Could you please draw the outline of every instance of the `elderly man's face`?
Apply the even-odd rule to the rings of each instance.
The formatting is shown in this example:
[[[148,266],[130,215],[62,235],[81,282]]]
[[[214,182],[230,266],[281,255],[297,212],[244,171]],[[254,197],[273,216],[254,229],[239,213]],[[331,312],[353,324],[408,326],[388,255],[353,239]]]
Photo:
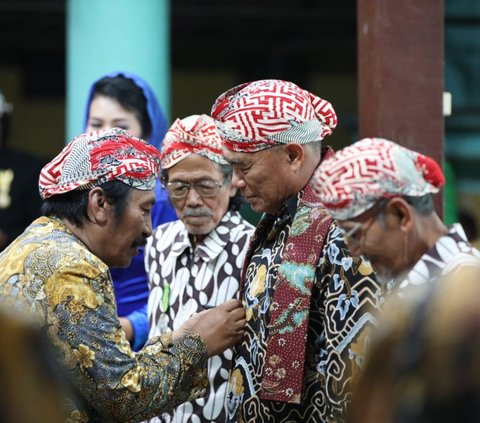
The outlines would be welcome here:
[[[146,239],[152,234],[151,212],[155,199],[154,191],[144,191],[136,189],[132,189],[127,200],[127,206],[120,216],[114,216],[113,209],[109,218],[103,238],[103,252],[98,254],[109,267],[127,267],[134,256],[138,254],[138,248],[146,243]]]
[[[217,164],[205,157],[196,154],[192,154],[179,162],[167,171],[168,180],[167,187],[170,199],[180,220],[184,223],[188,232],[193,235],[202,238],[216,228],[227,211],[230,199],[235,195],[236,189],[232,186],[230,181],[226,180],[223,172]]]
[[[386,203],[382,203],[378,207],[374,207],[356,218],[351,220],[338,221],[338,226],[342,232],[350,253],[353,256],[362,256],[369,260],[376,273],[378,281],[385,283],[398,276],[409,269],[411,252],[408,245],[405,232],[401,232],[398,220],[390,217],[385,209]]]
[[[232,164],[234,172],[233,183],[241,192],[244,197],[250,204],[252,209],[257,212],[263,212],[274,214],[280,210],[285,201],[292,193],[289,192],[289,182],[290,174],[288,166],[274,148],[271,148],[252,153],[245,153],[233,152],[226,150],[223,151],[225,158]]]

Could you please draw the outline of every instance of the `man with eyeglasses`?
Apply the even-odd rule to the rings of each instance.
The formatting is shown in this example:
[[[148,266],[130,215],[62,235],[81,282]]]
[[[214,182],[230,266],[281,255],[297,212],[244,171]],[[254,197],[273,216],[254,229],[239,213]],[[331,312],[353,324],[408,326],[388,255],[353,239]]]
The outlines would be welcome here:
[[[213,121],[208,115],[195,115],[182,119],[177,119],[166,134],[161,150],[162,181],[180,220],[162,225],[156,228],[146,247],[145,259],[150,291],[148,310],[150,325],[150,338],[179,327],[193,314],[223,303],[232,298],[238,298],[240,274],[248,243],[253,227],[240,216],[238,210],[241,205],[236,189],[232,185],[232,168],[222,156],[220,137]],[[208,370],[210,385],[204,398],[180,406],[171,413],[163,415],[152,421],[183,422],[225,422],[224,407],[227,377],[230,367],[231,349],[222,354],[209,359]]]
[[[264,213],[255,231],[245,262],[241,288],[242,298],[246,311],[245,337],[235,348],[227,396],[228,422],[256,423],[261,422],[291,423],[343,422],[351,393],[351,381],[360,368],[368,341],[368,334],[375,322],[373,312],[377,305],[380,290],[370,265],[361,259],[353,260],[334,221],[319,202],[310,183],[312,174],[333,151],[320,143],[336,128],[337,116],[331,104],[291,82],[279,80],[260,80],[234,87],[221,95],[212,107],[212,114],[221,135],[225,158],[233,165],[235,184],[255,211]]]
[[[389,287],[402,292],[406,287],[419,286],[432,281],[462,265],[479,263],[480,253],[470,245],[460,224],[446,227],[434,209],[432,195],[438,193],[445,182],[443,172],[437,163],[431,158],[382,138],[365,138],[337,152],[334,157],[326,161],[317,172],[314,186],[321,200],[332,216],[336,218],[352,255],[366,257],[375,269],[377,277]]]

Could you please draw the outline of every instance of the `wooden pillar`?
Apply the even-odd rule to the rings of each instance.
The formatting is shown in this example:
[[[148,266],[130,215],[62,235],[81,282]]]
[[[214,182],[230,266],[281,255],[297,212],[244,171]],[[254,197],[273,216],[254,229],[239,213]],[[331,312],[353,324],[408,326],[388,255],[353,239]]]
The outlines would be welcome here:
[[[442,103],[444,87],[444,0],[357,0],[358,63],[359,131],[360,138],[376,136],[383,137],[430,156],[443,166],[444,154],[444,120]],[[438,197],[436,206],[441,215],[443,210],[441,198]]]

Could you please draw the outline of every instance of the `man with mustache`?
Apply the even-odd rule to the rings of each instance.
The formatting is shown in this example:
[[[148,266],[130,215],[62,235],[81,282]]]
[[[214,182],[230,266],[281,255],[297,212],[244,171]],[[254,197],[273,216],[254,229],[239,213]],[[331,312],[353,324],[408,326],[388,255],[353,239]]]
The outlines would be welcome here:
[[[238,211],[240,204],[236,190],[232,185],[232,168],[222,156],[221,142],[213,120],[208,115],[193,115],[175,121],[164,138],[161,152],[162,180],[180,220],[158,226],[149,240],[145,252],[146,269],[148,274],[150,291],[148,307],[149,320],[151,325],[150,336],[160,335],[166,331],[175,330],[192,314],[224,303],[230,299],[238,297],[240,274],[248,243],[253,227],[241,217]],[[184,423],[191,422],[225,422],[224,408],[227,376],[230,368],[231,349],[209,359],[208,374],[210,385],[204,398],[180,406],[171,413],[160,416],[156,421]]]
[[[118,128],[80,135],[65,147],[62,152],[42,169],[39,180],[40,195],[45,201],[42,207],[43,217],[36,220],[0,254],[0,306],[29,316],[44,329],[65,367],[65,373],[73,391],[68,392],[66,421],[141,421],[169,410],[179,404],[202,395],[207,384],[207,359],[234,345],[243,335],[244,312],[239,301],[233,300],[214,309],[199,313],[173,331],[152,339],[137,353],[133,353],[118,318],[110,267],[127,267],[138,252],[138,248],[152,232],[151,212],[155,199],[154,189],[160,162],[159,152],[156,148]],[[42,404],[38,404],[39,420],[42,415]]]
[[[432,196],[439,192],[445,181],[443,173],[439,165],[431,158],[382,138],[365,138],[339,151],[323,164],[316,175],[314,186],[321,200],[332,216],[336,218],[352,255],[369,259],[379,279],[389,288],[401,294],[405,288],[419,286],[433,281],[465,264],[478,264],[480,253],[470,245],[460,224],[446,227],[435,211]]]

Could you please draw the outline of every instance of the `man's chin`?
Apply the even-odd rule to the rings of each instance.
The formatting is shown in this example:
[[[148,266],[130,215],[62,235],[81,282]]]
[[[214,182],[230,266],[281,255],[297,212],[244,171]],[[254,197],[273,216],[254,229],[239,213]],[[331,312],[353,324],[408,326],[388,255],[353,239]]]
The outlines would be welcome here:
[[[392,272],[387,270],[382,269],[378,269],[373,266],[375,273],[377,281],[383,285],[386,285],[391,283],[394,278],[394,276]]]
[[[363,256],[363,258],[369,262],[372,268],[375,273],[376,279],[379,283],[383,284],[387,284],[391,282],[393,278],[393,274],[390,270],[385,268],[374,259],[376,258],[370,258],[367,256]]]
[[[260,200],[256,197],[255,196],[256,200],[255,201],[249,202],[251,208],[254,212],[259,213],[264,213],[271,214],[273,215],[278,213],[281,207],[277,206],[273,206],[270,204],[265,203],[264,201]]]
[[[131,263],[133,258],[139,254],[139,248],[141,247],[133,247],[129,250],[131,250],[131,255],[127,256],[124,256],[115,261],[115,263],[109,265],[110,268],[125,268],[129,267]]]
[[[211,225],[198,225],[200,226],[185,223],[186,228],[188,233],[191,235],[200,236],[204,236],[208,234],[215,229],[215,226]]]

